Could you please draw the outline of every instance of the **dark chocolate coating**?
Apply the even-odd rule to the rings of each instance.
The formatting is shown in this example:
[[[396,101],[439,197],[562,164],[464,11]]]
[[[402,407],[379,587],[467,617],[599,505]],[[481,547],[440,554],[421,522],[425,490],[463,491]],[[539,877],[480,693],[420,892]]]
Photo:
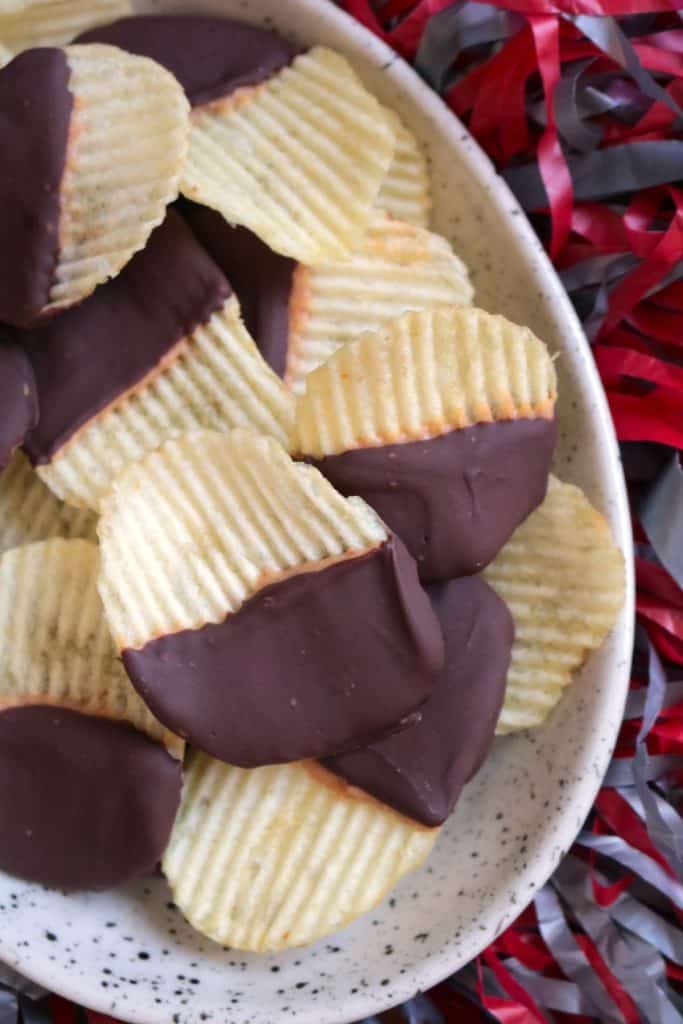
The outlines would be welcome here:
[[[38,405],[36,387],[33,372],[29,361],[24,352],[17,346],[7,342],[0,333],[0,472],[7,465],[14,451],[22,442],[27,432],[36,425],[38,418]]]
[[[495,727],[503,702],[514,634],[514,624],[506,603],[479,577],[465,577],[460,579],[431,585],[428,592],[443,631],[446,650],[446,663],[431,696],[421,709],[421,720],[410,728],[366,748],[327,760],[324,765],[346,780],[413,819],[430,826],[440,825],[452,810],[465,783],[478,771],[492,744]]]
[[[70,75],[65,53],[61,49],[37,48],[22,53],[0,71],[0,322],[22,326],[35,322],[48,302],[58,257],[59,242],[60,188],[65,167],[73,99],[68,87]]]
[[[197,15],[150,15],[123,18],[109,25],[89,30],[79,36],[76,42],[95,42],[111,44],[134,54],[150,57],[173,73],[184,89],[191,104],[195,106],[226,97],[239,88],[260,83],[290,63],[298,51],[278,34],[239,22],[223,18]]]
[[[15,333],[28,353],[35,375],[42,417],[36,429],[29,434],[24,447],[34,465],[46,463],[87,422],[155,370],[171,349],[224,304],[231,291],[229,284],[182,219],[170,210],[163,224],[153,232],[145,249],[136,254],[116,278],[100,287],[80,305],[27,332]]]
[[[428,698],[444,661],[443,638],[435,615],[418,581],[415,565],[398,538],[392,538],[370,552],[342,560],[318,571],[295,574],[261,589],[221,623],[156,638],[139,650],[124,650],[123,662],[134,685],[158,719],[213,757],[246,767],[326,756],[367,742],[405,726],[407,718]]]
[[[48,886],[65,889],[106,889],[153,870],[166,848],[181,796],[182,764],[155,742],[128,724],[49,706],[25,706],[0,712],[0,869]]]
[[[244,227],[230,225],[220,213],[184,200],[180,208],[196,236],[229,280],[239,300],[244,321],[266,362],[283,379],[287,361],[289,329],[289,305],[294,271],[298,263],[273,251],[255,234]]]
[[[420,577],[427,582],[480,572],[495,556],[516,528],[544,499],[556,435],[556,421],[538,418],[482,423],[423,441],[357,449],[311,461],[343,495],[361,495],[401,539],[418,562]]]

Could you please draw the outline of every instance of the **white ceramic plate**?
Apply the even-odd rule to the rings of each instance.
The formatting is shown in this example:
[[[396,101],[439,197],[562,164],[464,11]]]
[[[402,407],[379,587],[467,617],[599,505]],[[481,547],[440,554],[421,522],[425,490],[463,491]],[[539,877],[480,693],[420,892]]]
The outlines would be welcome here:
[[[530,901],[572,842],[591,805],[608,762],[620,721],[627,687],[632,639],[633,589],[631,576],[621,621],[603,648],[594,656],[542,730],[498,741],[483,770],[466,790],[425,867],[405,879],[381,906],[338,934],[311,947],[275,955],[250,955],[223,950],[197,935],[174,909],[162,879],[144,881],[110,894],[65,896],[0,875],[0,957],[44,986],[91,1007],[139,1024],[279,1024],[295,1018],[298,1024],[345,1024],[393,1005],[433,985],[479,953]],[[590,351],[566,295],[518,205],[462,125],[398,57],[330,3],[319,0],[143,0],[139,10],[215,12],[273,26],[304,44],[325,43],[347,54],[382,101],[398,110],[430,151],[434,180],[436,228],[451,239],[472,270],[479,304],[532,327],[559,354],[561,438],[555,471],[582,486],[607,515],[631,569],[630,525],[617,445]]]

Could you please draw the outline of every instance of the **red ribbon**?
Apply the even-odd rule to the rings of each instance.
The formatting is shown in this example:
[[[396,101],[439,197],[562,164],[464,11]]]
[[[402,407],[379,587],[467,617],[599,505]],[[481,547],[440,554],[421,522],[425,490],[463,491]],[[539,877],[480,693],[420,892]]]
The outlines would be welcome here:
[[[552,259],[557,258],[567,240],[571,226],[573,195],[572,181],[559,140],[554,111],[554,95],[561,76],[558,22],[556,17],[544,14],[530,16],[528,20],[532,31],[546,100],[546,127],[538,144],[537,157],[551,212],[552,229],[550,251]]]
[[[490,948],[483,953],[478,965],[479,996],[484,1006],[494,1014],[502,1024],[546,1024],[546,1019],[537,1003],[513,977]],[[491,969],[501,987],[512,998],[512,1002],[488,995],[485,990],[481,968],[481,959]]]
[[[624,218],[608,207],[597,203],[587,203],[576,204],[572,212],[571,227],[575,233],[588,240],[599,253],[614,253],[625,252],[629,246],[629,237],[624,224]]]
[[[492,158],[505,163],[529,146],[529,134],[525,98],[525,85],[536,66],[533,37],[529,28],[525,27],[508,41],[498,54],[463,79],[447,94],[446,100],[460,117],[471,111],[469,126]]]
[[[651,382],[671,389],[683,395],[683,368],[653,356],[647,355],[634,349],[600,345],[594,347],[595,358],[606,388],[618,387],[622,378],[627,377]]]
[[[645,854],[654,860],[673,877],[673,872],[665,859],[659,852],[651,841],[643,822],[618,792],[612,789],[601,789],[595,803],[595,810],[605,824],[615,833],[623,838],[631,846]]]
[[[626,274],[612,292],[609,301],[609,310],[599,334],[603,335],[629,315],[638,303],[652,288],[663,280],[672,268],[678,264],[683,254],[683,194],[678,189],[670,188],[669,192],[675,205],[675,209],[669,226],[664,233],[645,232],[641,229],[633,228],[629,230],[628,213],[625,217],[626,226],[632,241],[632,247],[644,256],[641,264],[632,271]]]
[[[661,391],[643,397],[618,393],[608,390],[607,395],[618,438],[623,441],[643,440],[656,442],[676,448],[683,447],[683,407],[679,398]]]

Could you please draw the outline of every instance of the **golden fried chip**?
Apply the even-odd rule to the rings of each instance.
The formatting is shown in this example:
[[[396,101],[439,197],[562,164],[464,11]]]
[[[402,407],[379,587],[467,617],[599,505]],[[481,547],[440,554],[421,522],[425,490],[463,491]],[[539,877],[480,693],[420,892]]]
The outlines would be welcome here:
[[[482,576],[508,604],[515,623],[515,636],[504,704],[496,732],[506,733],[540,725],[560,699],[572,676],[593,650],[597,649],[615,623],[624,599],[624,558],[613,540],[606,520],[591,504],[580,489],[551,476],[546,499],[517,530]]]
[[[347,257],[369,224],[372,208],[390,164],[394,146],[393,134],[378,102],[366,90],[343,56],[322,47],[314,47],[263,83],[242,88],[226,98],[193,110],[189,152],[181,188],[185,196],[219,211],[231,222],[242,224],[254,231],[274,250],[309,264]]]
[[[41,46],[57,46],[69,42],[82,32],[132,13],[131,0],[1,0],[0,5],[0,43],[13,55],[26,49]]]
[[[87,297],[97,285],[116,275],[136,252],[144,247],[153,229],[164,219],[167,204],[176,198],[189,133],[188,102],[174,76],[149,59],[125,53],[115,47],[89,43],[65,48],[70,72],[69,89],[74,98],[66,165],[60,191],[59,254],[47,310],[65,308]]]
[[[373,548],[387,538],[386,529],[372,510],[359,499],[343,499],[314,468],[293,462],[279,444],[250,430],[237,429],[227,434],[200,431],[182,436],[127,467],[104,499],[98,528],[102,554],[100,589],[109,623],[118,649],[139,648],[155,637],[222,621],[229,612],[236,611],[250,595],[293,569]]]
[[[294,272],[289,308],[289,338],[285,380],[294,391],[303,392],[307,375],[330,358],[338,348],[368,331],[380,330],[386,324],[410,310],[431,309],[446,305],[471,303],[473,292],[466,268],[443,238],[424,229],[380,213],[374,215],[369,228],[350,259],[334,263],[324,263],[311,267],[300,264]]]
[[[175,756],[182,757],[183,742],[157,722],[131,686],[110,637],[97,590],[99,559],[97,546],[87,541],[54,538],[7,551],[0,558],[0,708],[45,704],[128,722],[158,741],[163,742]]]
[[[194,755],[188,768],[182,804],[162,865],[177,905],[195,928],[225,946],[254,951],[276,950],[307,944],[340,928],[375,906],[403,875],[419,866],[427,857],[440,830],[419,825],[343,782],[312,761],[246,770],[223,764],[202,755]]]
[[[17,546],[54,537],[96,539],[96,518],[90,511],[75,509],[61,502],[42,482],[23,454],[17,452],[0,476],[0,553]]]
[[[71,438],[49,463],[38,466],[38,475],[62,499],[74,505],[96,509],[114,479],[127,464],[159,446],[164,441],[188,431],[204,428],[226,431],[244,424],[287,444],[291,434],[293,418],[293,398],[264,361],[242,322],[238,303],[234,295],[204,324],[200,326],[178,346],[151,376],[91,420]]]
[[[306,391],[298,400],[293,450],[317,458],[360,447],[424,439],[482,422],[535,417],[552,418],[557,388],[555,369],[545,345],[528,329],[475,308],[451,307],[432,311],[410,312],[376,333],[370,333],[345,346],[306,379]]]
[[[396,138],[394,155],[386,177],[383,182],[377,199],[376,206],[402,221],[426,228],[429,227],[432,202],[431,191],[431,183],[426,157],[414,135],[409,131],[395,112],[385,108],[385,112]]]

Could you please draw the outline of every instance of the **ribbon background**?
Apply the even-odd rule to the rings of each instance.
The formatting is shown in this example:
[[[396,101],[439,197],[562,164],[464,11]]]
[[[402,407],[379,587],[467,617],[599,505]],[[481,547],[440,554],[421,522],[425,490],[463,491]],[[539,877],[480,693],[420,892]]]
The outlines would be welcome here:
[[[570,854],[535,900],[479,959],[430,992],[363,1024],[589,1024],[679,1024],[683,1018],[683,475],[679,456],[683,443],[683,0],[489,0],[485,3],[444,0],[339,0],[339,4],[408,59],[467,125],[516,194],[548,250],[586,329],[609,400],[627,474],[637,551],[637,639],[630,696],[615,755],[599,796]],[[0,1024],[112,1024],[111,1020],[39,991],[14,974],[0,973]]]

